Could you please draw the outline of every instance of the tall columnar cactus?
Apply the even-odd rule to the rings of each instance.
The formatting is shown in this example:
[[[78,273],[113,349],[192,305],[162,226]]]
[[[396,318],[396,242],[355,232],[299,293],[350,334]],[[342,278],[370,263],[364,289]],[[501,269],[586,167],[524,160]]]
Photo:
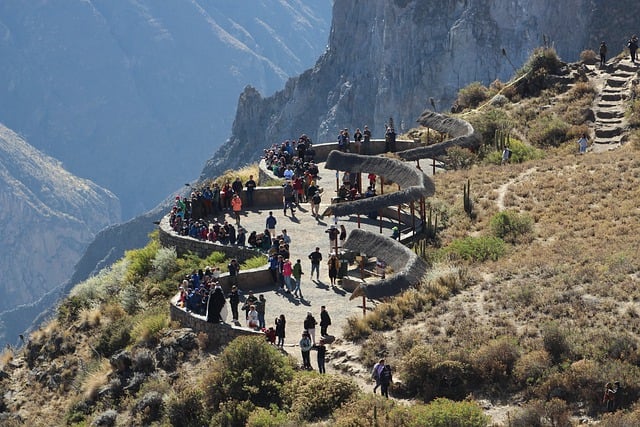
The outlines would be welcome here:
[[[500,129],[496,129],[494,136],[494,141],[495,147],[497,151],[501,151],[507,146],[510,139],[510,132],[506,130],[503,128],[498,128]]]
[[[470,180],[468,180],[467,184],[464,185],[463,192],[464,209],[467,214],[470,218],[473,216],[473,203],[470,196]]]

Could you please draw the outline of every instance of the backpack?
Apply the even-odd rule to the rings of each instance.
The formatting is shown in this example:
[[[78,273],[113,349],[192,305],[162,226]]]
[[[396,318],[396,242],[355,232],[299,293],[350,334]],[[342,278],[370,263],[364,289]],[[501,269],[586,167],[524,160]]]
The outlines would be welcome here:
[[[385,367],[380,374],[380,382],[384,384],[387,384],[391,382],[391,369],[387,367]]]
[[[507,149],[507,155],[509,159],[510,159],[512,155],[512,151],[509,149]]]

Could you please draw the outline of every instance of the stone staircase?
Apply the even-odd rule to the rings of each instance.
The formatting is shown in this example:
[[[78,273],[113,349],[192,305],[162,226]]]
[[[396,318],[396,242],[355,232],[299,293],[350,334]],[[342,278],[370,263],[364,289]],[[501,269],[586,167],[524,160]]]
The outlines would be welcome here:
[[[590,68],[589,77],[594,83],[598,94],[595,99],[593,105],[594,121],[591,126],[593,138],[592,152],[600,152],[614,149],[624,144],[627,139],[627,126],[625,117],[626,101],[631,95],[632,81],[638,77],[638,67],[627,58],[619,60],[614,60],[604,68],[600,69],[596,66]]]

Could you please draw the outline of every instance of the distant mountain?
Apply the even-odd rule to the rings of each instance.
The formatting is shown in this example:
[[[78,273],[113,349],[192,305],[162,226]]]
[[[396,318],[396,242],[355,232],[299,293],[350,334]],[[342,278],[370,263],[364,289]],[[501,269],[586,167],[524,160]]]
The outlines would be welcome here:
[[[393,116],[396,128],[401,131],[414,127],[416,118],[427,108],[445,112],[450,109],[460,89],[475,81],[488,85],[497,79],[508,80],[525,62],[536,47],[545,45],[554,46],[563,59],[574,62],[585,49],[597,49],[601,39],[609,41],[610,54],[615,55],[624,50],[624,41],[636,31],[635,12],[640,11],[639,3],[628,0],[613,2],[606,0],[519,0],[508,2],[480,0],[458,1],[439,0],[425,1],[408,0],[335,1],[328,49],[311,69],[288,81],[282,90],[268,97],[250,86],[241,95],[231,137],[205,165],[200,178],[216,176],[222,172],[258,158],[265,146],[307,133],[314,141],[332,141],[337,138],[338,130],[348,126],[352,131],[368,123],[375,137],[383,137],[385,123]]]
[[[2,276],[0,283],[0,312],[38,299],[53,288],[69,278],[78,259],[98,231],[120,219],[120,205],[118,199],[110,192],[85,179],[78,178],[64,169],[59,162],[39,152],[13,131],[0,124],[0,233],[2,240],[0,247],[0,269]],[[25,322],[9,325],[0,325],[0,335],[4,335],[3,328],[25,326]]]
[[[197,176],[202,164],[228,138],[238,95],[249,82],[267,95],[279,89],[289,76],[298,74],[313,64],[327,43],[332,1],[270,0],[199,1],[109,0],[46,2],[7,0],[0,3],[0,122],[26,137],[33,146],[61,161],[70,172],[92,180],[115,193],[122,202],[123,218],[128,219],[151,208],[176,188]]]

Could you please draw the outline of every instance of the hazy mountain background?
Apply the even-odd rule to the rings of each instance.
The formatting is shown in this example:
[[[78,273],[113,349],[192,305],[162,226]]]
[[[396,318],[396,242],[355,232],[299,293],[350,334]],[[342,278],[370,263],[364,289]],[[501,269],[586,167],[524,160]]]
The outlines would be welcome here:
[[[250,83],[267,95],[282,87],[287,78],[313,65],[327,45],[332,0],[307,2],[299,0],[171,1],[142,0],[40,1],[7,0],[0,2],[0,199],[1,220],[0,263],[0,343],[11,342],[43,311],[58,300],[80,257],[86,253],[92,260],[91,268],[75,267],[75,277],[82,277],[122,256],[124,249],[143,245],[156,217],[147,211],[197,177],[204,163],[228,138],[239,93]],[[121,222],[128,219],[133,233],[114,226],[104,230],[110,237],[109,245],[87,246],[101,229]]]
[[[311,66],[325,48],[330,24],[331,0],[306,1],[298,0],[196,0],[97,0],[39,1],[3,0],[0,6],[0,122],[21,135],[34,147],[59,160],[73,174],[91,180],[116,194],[121,201],[123,219],[129,219],[153,207],[170,192],[197,176],[203,164],[228,137],[238,95],[248,83],[267,95],[282,87],[287,78]]]

